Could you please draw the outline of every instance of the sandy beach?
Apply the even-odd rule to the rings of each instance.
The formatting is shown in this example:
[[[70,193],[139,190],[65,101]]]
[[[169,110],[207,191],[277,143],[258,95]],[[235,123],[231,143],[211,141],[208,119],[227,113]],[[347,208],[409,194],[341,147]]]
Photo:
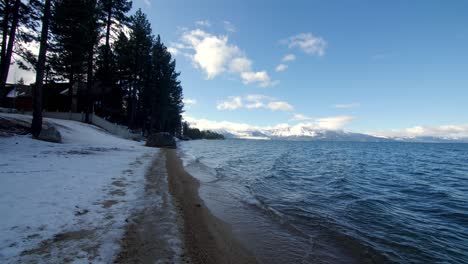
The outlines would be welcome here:
[[[248,251],[234,238],[229,225],[214,216],[208,209],[198,194],[199,182],[185,171],[182,163],[177,154],[176,150],[164,149],[154,160],[146,176],[146,183],[145,192],[147,196],[145,200],[150,201],[153,194],[159,195],[167,190],[160,189],[166,186],[172,197],[163,197],[163,208],[147,206],[129,220],[122,244],[122,249],[115,263],[153,263],[157,260],[167,264],[175,261],[183,263],[214,263],[218,264],[229,263],[257,263],[255,257]],[[183,241],[182,252],[174,252],[171,248],[168,240],[164,236],[168,230],[164,229],[163,221],[170,218],[179,225],[181,237]],[[178,212],[176,217],[166,216],[172,211]],[[175,211],[171,207],[171,203],[175,206]]]
[[[166,156],[166,163],[169,179],[170,191],[176,199],[180,213],[184,223],[184,238],[186,245],[187,252],[194,263],[257,263],[254,256],[238,243],[233,236],[230,226],[220,220],[213,215],[204,204],[198,194],[199,182],[187,173],[183,168],[182,162],[177,155],[176,150],[165,150]]]

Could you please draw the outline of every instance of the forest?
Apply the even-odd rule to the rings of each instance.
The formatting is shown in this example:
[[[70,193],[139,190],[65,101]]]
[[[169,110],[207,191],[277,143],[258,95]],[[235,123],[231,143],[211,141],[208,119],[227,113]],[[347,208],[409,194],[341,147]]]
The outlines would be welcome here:
[[[110,121],[126,125],[131,129],[146,134],[157,132],[168,132],[178,137],[182,130],[183,94],[176,63],[159,35],[153,36],[152,27],[147,17],[140,9],[130,16],[133,1],[125,0],[1,0],[0,5],[0,22],[1,40],[0,63],[0,98],[5,97],[7,79],[12,63],[16,63],[23,69],[34,71],[36,75],[36,81],[33,85],[33,120],[31,130],[34,137],[39,135],[42,125],[43,93],[47,83],[69,83],[67,104],[73,105],[73,91],[79,86],[84,88],[84,110],[87,122],[93,110]],[[33,52],[30,46],[38,46],[38,52]]]

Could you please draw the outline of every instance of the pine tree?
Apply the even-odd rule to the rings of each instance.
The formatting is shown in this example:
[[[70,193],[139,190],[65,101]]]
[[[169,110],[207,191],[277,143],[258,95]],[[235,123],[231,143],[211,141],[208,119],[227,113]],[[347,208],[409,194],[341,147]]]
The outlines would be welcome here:
[[[153,38],[151,26],[145,14],[140,9],[132,16],[131,31],[129,44],[131,48],[131,60],[130,62],[132,74],[128,101],[129,113],[129,127],[133,129],[142,126],[143,120],[141,105],[141,97],[144,87],[149,85],[149,73],[151,62],[151,50],[153,42]]]
[[[183,112],[182,89],[180,82],[178,80],[179,73],[176,72],[176,64],[167,48],[162,42],[160,36],[157,37],[153,47],[152,58],[151,89],[146,93],[151,100],[146,103],[151,105],[150,130],[152,132],[168,132],[174,135],[179,135],[181,127],[181,113]]]
[[[97,60],[96,64],[97,68],[96,75],[96,80],[98,84],[99,92],[99,100],[101,107],[101,112],[108,117],[115,118],[121,107],[117,105],[113,98],[121,93],[121,87],[117,84],[119,80],[119,76],[117,73],[116,57],[111,42],[112,33],[117,33],[117,37],[123,32],[123,28],[128,26],[130,22],[130,17],[126,14],[131,8],[132,2],[128,0],[100,0],[99,4],[101,12],[100,17],[103,29],[105,43],[99,47]]]
[[[87,70],[87,83],[85,100],[85,122],[90,123],[89,115],[91,111],[92,99],[91,100],[94,78],[93,79],[94,69],[94,60],[95,48],[97,44],[99,37],[99,29],[100,25],[98,20],[100,11],[97,4],[97,0],[86,0],[85,3],[86,11],[87,9],[85,20],[85,36],[87,51],[87,60],[86,64]]]
[[[57,0],[55,5],[54,14],[54,18],[51,24],[51,30],[54,39],[52,47],[53,55],[51,62],[52,66],[57,73],[69,81],[69,88],[68,93],[70,108],[72,111],[73,101],[73,90],[76,83],[84,83],[85,67],[88,60],[89,42],[89,36],[85,36],[89,29],[89,21],[90,11],[89,6],[90,0]]]
[[[19,55],[27,54],[24,56],[31,55],[23,46],[17,44],[27,44],[34,40],[34,34],[28,31],[22,30],[24,28],[33,30],[37,27],[38,13],[42,8],[41,2],[37,0],[31,0],[24,2],[20,0],[3,0],[0,5],[1,23],[0,21],[2,36],[0,54],[0,99],[3,98],[5,91],[5,86],[8,76],[11,62],[15,47],[16,46],[19,50],[15,51]]]
[[[130,22],[130,18],[125,14],[130,10],[132,6],[132,1],[124,0],[99,0],[100,7],[105,26],[105,42],[103,55],[104,69],[104,73],[110,74],[111,69],[111,47],[110,42],[112,27],[113,25],[122,26],[126,25]]]
[[[36,80],[34,88],[33,97],[33,117],[31,129],[32,135],[36,138],[38,137],[41,131],[42,125],[42,96],[43,82],[45,70],[46,60],[47,46],[49,26],[50,19],[51,13],[51,0],[45,0],[44,7],[42,22],[42,26],[40,44],[39,52],[38,61],[36,68]]]
[[[114,53],[115,57],[115,68],[117,79],[117,84],[116,89],[113,89],[110,96],[108,106],[111,110],[112,108],[111,113],[113,113],[115,118],[121,123],[125,123],[126,124],[129,119],[124,117],[127,116],[128,118],[128,101],[125,99],[128,98],[131,85],[132,75],[131,69],[133,68],[131,64],[132,60],[131,55],[131,48],[129,39],[122,31],[118,37],[117,41],[115,43]]]

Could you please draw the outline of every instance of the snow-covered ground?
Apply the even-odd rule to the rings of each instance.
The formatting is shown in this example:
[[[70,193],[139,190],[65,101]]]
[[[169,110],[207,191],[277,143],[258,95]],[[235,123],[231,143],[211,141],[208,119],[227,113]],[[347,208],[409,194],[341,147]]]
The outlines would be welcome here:
[[[157,153],[157,149],[144,147],[142,143],[118,138],[96,127],[78,122],[53,119],[44,119],[48,122],[54,123],[62,134],[63,144],[49,143],[32,139],[30,135],[0,138],[0,263],[90,263],[109,263],[118,252],[119,242],[123,236],[126,220],[134,210],[140,206],[138,198],[144,190],[146,169]],[[2,117],[31,120],[28,116],[0,113]]]

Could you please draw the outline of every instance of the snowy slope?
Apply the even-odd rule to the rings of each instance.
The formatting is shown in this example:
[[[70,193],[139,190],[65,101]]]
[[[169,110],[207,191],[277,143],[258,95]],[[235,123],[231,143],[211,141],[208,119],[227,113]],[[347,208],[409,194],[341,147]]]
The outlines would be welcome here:
[[[29,136],[19,136],[0,139],[0,233],[0,263],[42,263],[45,256],[56,263],[66,262],[68,257],[76,263],[108,263],[119,249],[118,243],[123,233],[126,219],[134,208],[138,207],[137,198],[143,190],[145,169],[151,161],[157,150],[144,147],[141,143],[118,138],[96,127],[72,121],[45,119],[49,122],[55,123],[62,135],[64,144],[57,144],[34,140]],[[31,119],[27,116],[0,114],[4,117]]]

